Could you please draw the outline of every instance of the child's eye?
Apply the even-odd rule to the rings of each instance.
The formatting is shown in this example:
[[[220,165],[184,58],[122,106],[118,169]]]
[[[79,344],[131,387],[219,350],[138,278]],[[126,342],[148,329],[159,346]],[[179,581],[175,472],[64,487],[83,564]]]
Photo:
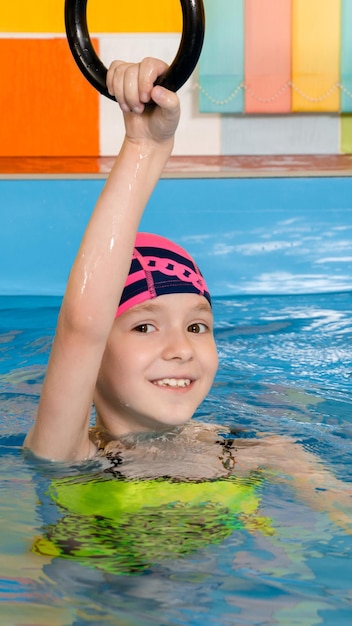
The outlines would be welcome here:
[[[154,331],[155,329],[155,328],[152,324],[144,323],[133,328],[134,331],[142,333],[149,333]]]
[[[194,323],[190,325],[187,327],[188,332],[195,333],[203,333],[207,332],[208,328],[208,327],[206,324],[202,323]]]

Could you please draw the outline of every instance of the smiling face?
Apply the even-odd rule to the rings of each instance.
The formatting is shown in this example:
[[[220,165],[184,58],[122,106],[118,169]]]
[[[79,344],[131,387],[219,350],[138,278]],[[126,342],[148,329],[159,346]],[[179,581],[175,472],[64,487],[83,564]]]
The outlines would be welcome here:
[[[181,293],[160,296],[128,310],[115,320],[102,361],[94,400],[98,417],[97,423],[115,436],[142,431],[157,431],[182,424],[189,420],[210,389],[217,369],[218,361],[213,332],[213,317],[210,305],[202,295]]]

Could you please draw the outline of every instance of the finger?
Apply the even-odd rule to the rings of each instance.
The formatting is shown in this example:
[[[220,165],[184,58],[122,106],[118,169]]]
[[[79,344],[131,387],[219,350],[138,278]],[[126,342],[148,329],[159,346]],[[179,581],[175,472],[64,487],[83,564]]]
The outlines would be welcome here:
[[[168,67],[162,60],[149,57],[147,57],[140,63],[139,74],[139,97],[141,102],[146,103],[151,100],[151,92],[153,88],[154,84],[158,77],[162,75],[166,71]]]
[[[177,94],[159,85],[154,87],[151,92],[151,97],[154,102],[162,109],[164,117],[167,119],[173,120],[178,118],[180,114],[180,103]]]
[[[115,94],[115,89],[117,77],[119,73],[118,68],[125,64],[123,63],[125,62],[118,60],[112,62],[107,72],[106,81],[107,88],[110,95],[116,97]]]
[[[144,103],[140,99],[139,86],[140,64],[132,64],[127,67],[124,74],[123,89],[124,104],[125,102],[128,106],[130,111],[137,113],[142,113],[144,109]]]
[[[126,97],[126,75],[128,71],[132,72],[133,70],[134,64],[124,62],[117,60],[112,63],[107,73],[107,78],[106,80],[109,93],[115,97],[121,108],[124,112],[128,112],[132,109]]]

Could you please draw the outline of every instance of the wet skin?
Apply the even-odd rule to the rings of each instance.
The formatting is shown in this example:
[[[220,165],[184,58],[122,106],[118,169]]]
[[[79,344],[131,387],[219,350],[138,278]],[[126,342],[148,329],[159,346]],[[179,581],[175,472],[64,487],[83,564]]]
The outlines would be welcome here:
[[[183,424],[192,417],[195,411],[206,396],[212,384],[218,365],[217,352],[213,335],[213,317],[210,305],[202,295],[184,293],[163,295],[132,308],[116,319],[112,328],[102,362],[94,400],[98,415],[97,424],[107,430],[114,436],[143,431],[158,431]]]

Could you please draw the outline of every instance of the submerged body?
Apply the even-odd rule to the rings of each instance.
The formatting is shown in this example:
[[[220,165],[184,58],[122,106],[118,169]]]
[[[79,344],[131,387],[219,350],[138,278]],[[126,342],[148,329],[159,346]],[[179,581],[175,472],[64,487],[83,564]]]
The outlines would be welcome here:
[[[96,458],[100,458],[103,471],[76,475],[52,481],[46,495],[56,504],[61,516],[59,520],[44,527],[42,535],[35,540],[32,550],[38,554],[75,560],[82,564],[114,574],[136,574],[167,560],[186,556],[209,545],[217,544],[241,529],[266,535],[274,534],[271,522],[260,510],[260,487],[264,477],[263,472],[253,472],[242,478],[234,476],[237,437],[226,428],[220,433],[217,427],[195,422],[157,434],[146,433],[113,439],[93,428],[91,435],[99,450]]]

